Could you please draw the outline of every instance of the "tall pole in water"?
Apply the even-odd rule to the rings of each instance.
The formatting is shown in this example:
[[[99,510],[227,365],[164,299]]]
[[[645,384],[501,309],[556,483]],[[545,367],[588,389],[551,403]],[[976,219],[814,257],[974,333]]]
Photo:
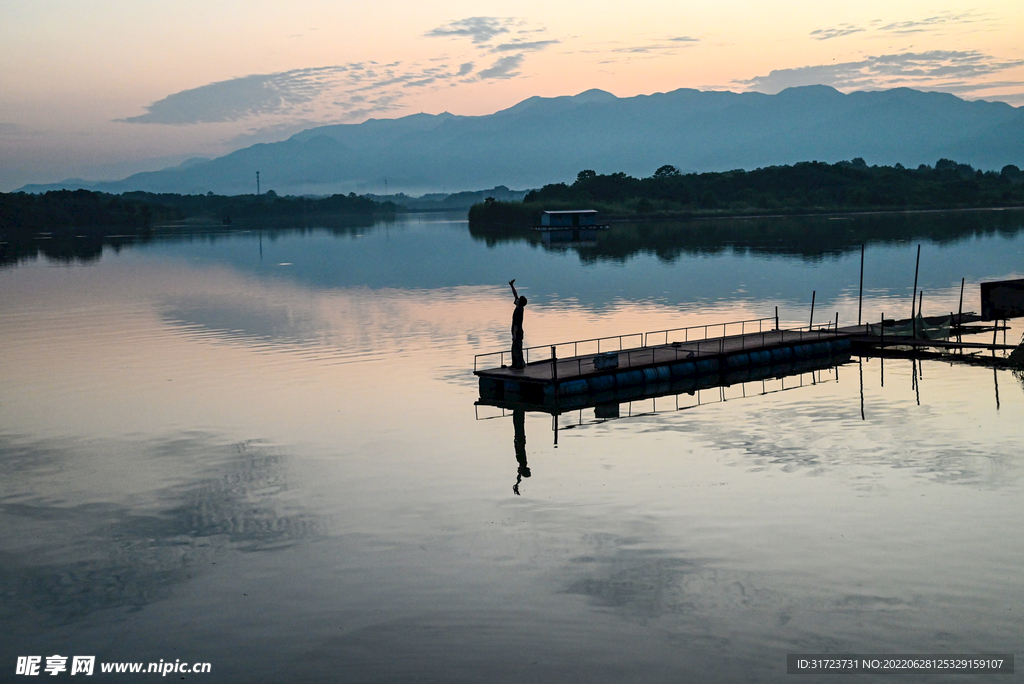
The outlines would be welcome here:
[[[958,326],[962,325],[962,318],[963,310],[962,312],[963,302],[964,289],[965,283],[965,278],[962,278],[961,290],[959,304],[959,311],[957,321]]]
[[[917,255],[912,302],[912,310],[911,314],[913,337],[916,338],[917,330],[916,325],[915,308],[917,297],[917,290],[919,267],[921,246],[919,243],[917,250]]]
[[[862,307],[863,293],[864,271],[865,250],[865,246],[862,242],[861,256],[860,275],[859,302],[858,305],[858,326],[860,326],[862,322]]]
[[[812,302],[810,314],[809,327],[809,332],[812,328],[813,324],[813,316],[815,303],[816,291],[812,291]]]
[[[258,197],[261,194],[260,191],[260,171],[256,170],[257,194]]]

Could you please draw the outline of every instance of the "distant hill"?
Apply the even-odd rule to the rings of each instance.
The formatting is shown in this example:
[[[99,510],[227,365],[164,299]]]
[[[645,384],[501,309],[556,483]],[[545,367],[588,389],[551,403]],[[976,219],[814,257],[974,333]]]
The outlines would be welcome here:
[[[831,163],[859,157],[871,164],[916,166],[947,157],[989,171],[1011,164],[1024,166],[1024,109],[997,102],[966,101],[950,94],[901,89],[844,94],[826,85],[790,88],[775,95],[685,89],[624,99],[596,89],[572,97],[532,98],[488,116],[467,116],[418,114],[391,120],[370,120],[360,124],[324,126],[306,130],[282,142],[255,145],[215,159],[134,175],[121,181],[24,186],[28,192],[81,187],[115,193],[136,190],[155,192],[237,194],[254,192],[254,170],[261,170],[262,187],[282,194],[383,193],[385,178],[391,193],[455,192],[496,186],[535,187],[573,179],[583,168],[646,177],[667,163],[683,171],[720,171],[746,169],[816,160]]]
[[[529,191],[525,190],[519,191],[510,189],[504,186],[497,186],[489,190],[467,191],[449,194],[443,193],[429,193],[419,197],[413,197],[400,193],[386,196],[369,193],[362,196],[377,202],[393,202],[398,206],[409,211],[444,211],[467,210],[475,204],[483,202],[489,198],[493,200],[505,202],[517,202],[522,201]]]

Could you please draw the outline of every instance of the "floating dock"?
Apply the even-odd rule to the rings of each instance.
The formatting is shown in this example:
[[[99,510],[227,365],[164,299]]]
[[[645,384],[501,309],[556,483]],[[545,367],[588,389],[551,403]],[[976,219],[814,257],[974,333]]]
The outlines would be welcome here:
[[[496,405],[523,405],[542,410],[555,412],[645,397],[658,396],[787,375],[847,363],[853,353],[868,355],[896,347],[1011,349],[1008,345],[962,343],[945,339],[926,339],[895,333],[909,327],[932,330],[945,328],[945,335],[966,331],[973,333],[994,330],[980,327],[964,328],[967,324],[980,322],[984,319],[970,312],[956,316],[895,320],[841,328],[834,324],[787,330],[779,329],[776,317],[569,342],[526,350],[528,364],[521,370],[513,370],[504,362],[510,357],[507,351],[477,355],[473,372],[478,376],[481,403]],[[496,361],[497,367],[479,367]]]

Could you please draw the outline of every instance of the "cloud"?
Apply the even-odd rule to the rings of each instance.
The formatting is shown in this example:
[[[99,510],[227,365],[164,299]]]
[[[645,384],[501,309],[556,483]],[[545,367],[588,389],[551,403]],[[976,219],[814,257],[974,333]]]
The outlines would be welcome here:
[[[648,43],[631,45],[623,45],[617,41],[605,46],[581,50],[581,52],[592,54],[607,54],[612,55],[616,54],[666,56],[677,54],[681,48],[688,48],[701,41],[700,39],[688,36],[674,36],[665,38],[658,38]],[[608,59],[599,63],[605,64],[620,61],[617,59]]]
[[[505,43],[494,46],[490,51],[494,52],[522,51],[520,52],[542,50],[552,45],[562,42],[560,40],[548,40],[524,42],[514,42]]]
[[[751,90],[773,93],[789,87],[822,84],[845,90],[902,87],[910,87],[952,92],[977,92],[995,87],[1024,86],[1024,82],[1001,81],[988,84],[983,79],[1013,68],[1024,66],[1024,60],[1001,61],[979,51],[938,51],[912,52],[867,57],[859,61],[774,70],[767,75],[732,82]]]
[[[924,31],[940,25],[955,23],[974,23],[982,18],[972,12],[966,12],[958,14],[953,14],[947,11],[924,19],[896,22],[881,27],[877,30],[900,33],[908,33]]]
[[[527,54],[543,50],[561,41],[541,36],[547,31],[544,27],[530,26],[517,18],[472,17],[443,24],[425,33],[428,37],[467,38],[470,44],[463,54],[426,60],[426,64],[393,61],[385,64],[370,61],[297,69],[267,74],[253,74],[211,83],[173,93],[145,107],[144,113],[116,120],[121,123],[140,124],[185,125],[239,122],[250,125],[250,135],[289,129],[298,124],[334,123],[401,109],[405,99],[419,90],[438,88],[476,81],[513,78],[521,75],[520,69]],[[490,66],[474,74],[477,63],[493,61],[495,55],[501,55]],[[11,136],[11,131],[0,128],[0,134]],[[500,43],[493,42],[498,35],[504,38]]]
[[[524,58],[522,54],[500,57],[490,68],[479,71],[477,75],[480,79],[507,79],[517,76],[518,72],[515,71],[520,65]]]
[[[424,35],[430,37],[469,37],[473,43],[487,43],[497,35],[508,33],[523,23],[519,20],[510,18],[482,17],[472,17],[460,20],[453,21],[428,31]]]
[[[325,89],[333,79],[347,71],[347,67],[335,66],[316,69],[303,69],[271,74],[253,75],[217,82],[172,94],[146,107],[148,113],[119,120],[128,123],[187,124],[233,121],[248,117],[287,112],[310,102]]]
[[[868,31],[904,34],[936,30],[947,25],[976,23],[988,21],[987,17],[970,11],[956,14],[947,11],[922,19],[893,22],[883,25],[880,19],[869,23],[870,28],[849,24],[843,24],[833,27],[818,29],[811,32],[810,36],[817,40],[827,40]]]
[[[290,70],[278,73],[250,75],[209,84],[172,94],[146,107],[147,113],[117,120],[124,123],[178,125],[231,122],[259,119],[263,124],[259,130],[290,126],[293,121],[313,122],[327,119],[350,118],[395,110],[410,90],[444,84],[470,72],[473,63],[464,63],[456,70],[443,63],[425,67],[394,62],[383,66],[373,61],[369,62]]]
[[[864,28],[859,27],[848,24],[844,24],[837,27],[813,30],[810,35],[817,40],[826,40],[866,31]]]
[[[519,68],[523,63],[527,53],[541,51],[562,41],[555,39],[538,39],[540,34],[546,33],[546,28],[527,25],[525,21],[517,18],[472,17],[451,22],[427,31],[424,35],[428,37],[450,37],[469,38],[477,54],[476,59],[486,59],[488,55],[508,53],[496,60],[491,66],[472,74],[476,61],[462,63],[456,75],[462,83],[485,80],[508,79],[520,76]],[[508,34],[504,41],[497,44],[490,42],[497,36]]]
[[[672,52],[679,47],[675,45],[655,44],[649,44],[645,45],[638,45],[611,49],[611,52],[619,53],[638,54],[648,54],[662,52]]]

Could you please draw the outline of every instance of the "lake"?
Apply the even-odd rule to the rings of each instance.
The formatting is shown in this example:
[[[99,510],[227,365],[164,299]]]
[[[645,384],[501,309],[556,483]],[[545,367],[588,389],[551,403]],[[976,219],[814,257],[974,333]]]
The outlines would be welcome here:
[[[208,682],[785,682],[787,653],[1014,654],[1024,633],[1024,515],[1024,381],[1018,373],[938,360],[863,359],[799,376],[627,404],[609,421],[587,409],[558,416],[527,412],[524,423],[530,477],[522,477],[512,413],[477,403],[474,355],[505,348],[513,306],[509,278],[529,300],[525,320],[527,346],[780,314],[783,326],[808,325],[813,292],[816,322],[857,323],[861,244],[866,242],[863,320],[909,316],[917,246],[925,315],[956,312],[965,278],[964,311],[980,311],[978,282],[1024,277],[1024,211],[617,225],[595,244],[548,246],[507,234],[470,231],[460,216],[409,215],[385,224],[288,231],[280,227],[110,245],[85,257],[24,259],[0,269],[0,638],[5,678],[23,656],[96,656],[96,681],[131,679],[98,671],[102,662],[210,663],[210,673],[170,676]],[[1024,331],[1018,319],[997,340],[1016,344]],[[864,675],[858,681],[893,681],[894,675]],[[957,681],[991,680],[979,675],[948,676]]]

